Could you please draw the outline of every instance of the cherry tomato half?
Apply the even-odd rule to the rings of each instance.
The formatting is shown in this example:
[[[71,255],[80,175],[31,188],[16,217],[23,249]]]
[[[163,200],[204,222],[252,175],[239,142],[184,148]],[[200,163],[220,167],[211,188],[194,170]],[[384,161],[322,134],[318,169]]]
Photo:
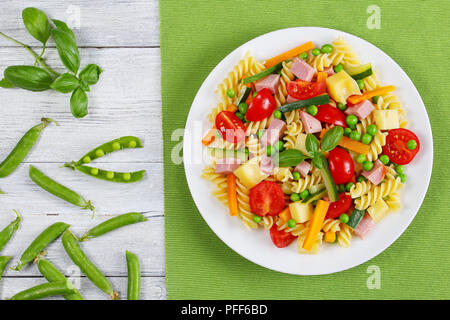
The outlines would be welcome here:
[[[412,131],[402,128],[390,130],[386,138],[386,143],[383,147],[383,153],[387,155],[391,161],[396,164],[403,165],[407,164],[411,162],[418,152],[420,148],[420,143],[418,138]],[[416,149],[410,150],[407,146],[407,142],[410,140],[414,140],[417,144]]]
[[[330,203],[328,210],[326,214],[326,219],[330,218],[333,219],[337,218],[342,214],[348,211],[352,204],[352,200],[351,196],[344,194],[346,193],[341,193],[338,200]]]
[[[348,152],[347,152],[341,148],[337,147],[329,152],[328,158],[330,171],[334,181],[337,184],[341,184],[350,182],[353,178],[355,169],[353,160]]]
[[[346,128],[347,126],[346,120],[346,116],[343,112],[336,108],[328,104],[324,104],[326,105],[319,105],[317,114],[316,113],[315,118],[322,122],[339,126]]]
[[[263,216],[267,215],[272,216],[279,214],[285,206],[284,194],[281,188],[277,183],[270,181],[263,181],[250,189],[249,200],[250,207],[252,212],[258,215]]]
[[[276,108],[276,101],[272,94],[270,90],[265,88],[260,90],[256,96],[252,100],[247,111],[246,116],[247,120],[255,122],[257,121],[261,121],[271,116],[271,115]]]
[[[293,242],[297,237],[292,235],[290,232],[286,232],[283,230],[278,230],[278,228],[277,224],[274,224],[270,230],[270,235],[271,239],[275,246],[279,247],[277,248],[282,248],[287,246]]]
[[[286,89],[289,95],[294,98],[301,100],[305,100],[319,95],[325,93],[327,88],[325,82],[310,82],[299,80],[291,81],[286,84]]]
[[[216,116],[215,123],[216,127],[219,131],[224,139],[229,142],[233,143],[237,143],[241,141],[245,138],[245,133],[246,129],[243,123],[233,112],[229,111],[222,111]]]

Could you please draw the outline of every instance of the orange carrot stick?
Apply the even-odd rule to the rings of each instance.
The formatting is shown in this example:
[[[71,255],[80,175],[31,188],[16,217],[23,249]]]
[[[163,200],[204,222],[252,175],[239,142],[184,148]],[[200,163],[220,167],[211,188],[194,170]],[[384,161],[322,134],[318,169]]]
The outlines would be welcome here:
[[[213,128],[211,128],[203,138],[202,140],[202,144],[206,146],[207,146],[212,143],[215,139],[215,134],[217,130],[214,126]]]
[[[311,223],[304,240],[303,245],[303,249],[310,251],[314,245],[315,242],[323,224],[326,214],[330,204],[329,202],[322,200],[318,200],[316,207],[314,211],[313,216]]]
[[[236,180],[235,174],[231,173],[227,175],[227,185],[228,203],[230,215],[234,216],[238,214],[237,193]]]
[[[235,106],[237,105],[231,104],[227,106],[226,110],[234,113],[235,112],[236,112],[238,108]]]
[[[356,104],[364,100],[369,99],[373,97],[378,95],[382,95],[394,90],[395,90],[395,86],[391,85],[379,88],[366,92],[361,95],[353,95],[348,98],[347,97],[347,102],[351,103],[352,104]]]
[[[279,213],[279,217],[283,220],[283,222],[287,223],[291,218],[290,210],[289,207],[286,207],[283,211]]]
[[[329,75],[325,72],[318,72],[317,77],[317,82],[322,82],[326,80],[328,76]]]
[[[272,58],[267,60],[265,63],[266,68],[269,68],[276,65],[281,62],[288,59],[310,50],[314,48],[314,45],[311,41],[292,49]]]

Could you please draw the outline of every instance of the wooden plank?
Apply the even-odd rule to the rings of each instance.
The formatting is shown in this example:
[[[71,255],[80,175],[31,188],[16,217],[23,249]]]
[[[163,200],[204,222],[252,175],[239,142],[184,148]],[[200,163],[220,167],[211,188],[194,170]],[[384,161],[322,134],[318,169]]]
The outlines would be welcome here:
[[[162,162],[161,104],[160,91],[160,60],[159,49],[88,49],[82,49],[82,64],[97,63],[104,71],[98,84],[94,86],[89,94],[89,115],[82,119],[75,119],[71,114],[69,105],[70,95],[56,92],[52,90],[41,92],[31,92],[19,89],[0,89],[0,108],[4,110],[0,127],[0,160],[4,157],[15,145],[26,130],[39,122],[42,116],[53,118],[60,123],[59,127],[51,126],[45,130],[35,151],[30,154],[26,161],[35,162],[63,162],[77,159],[91,149],[102,143],[123,135],[135,135],[143,139],[146,149],[128,153],[131,157],[122,154],[104,158],[100,161],[129,162]],[[28,52],[14,48],[0,48],[0,72],[10,65],[32,63]],[[49,49],[47,61],[50,66],[60,66],[55,49]],[[62,68],[57,69],[63,73]]]
[[[3,278],[0,282],[0,299],[7,299],[11,297],[15,294],[21,291],[40,284],[45,283],[46,280],[42,278]],[[141,300],[161,300],[166,299],[166,289],[164,279],[163,277],[146,277],[141,279]],[[83,297],[87,300],[109,300],[108,296],[101,291],[91,283],[88,279],[83,277],[84,278],[79,278],[79,281],[74,281]],[[108,277],[109,280],[114,288],[119,290],[119,299],[126,299],[127,283],[127,277]],[[51,297],[47,300],[56,300],[63,299],[60,297]]]
[[[127,270],[125,256],[125,250],[129,250],[137,255],[140,260],[142,276],[164,276],[164,220],[161,213],[151,215],[147,214],[148,221],[127,226],[104,235],[81,243],[81,246],[86,254],[106,276],[127,276]],[[22,253],[40,232],[53,223],[60,221],[70,224],[72,231],[76,236],[80,236],[97,224],[113,216],[96,217],[94,220],[87,216],[74,215],[70,216],[42,216],[24,215],[20,228],[8,244],[2,251],[1,255],[12,256],[10,266],[16,265]],[[54,243],[50,244],[47,250],[46,258],[52,261],[66,276],[70,276],[75,272],[80,272],[67,255],[62,245],[61,240],[57,239]],[[41,276],[35,265],[29,265],[19,272],[8,269],[4,272],[6,277],[30,277]],[[1,228],[14,219],[13,215],[2,210],[0,224]]]
[[[65,21],[74,31],[79,46],[104,47],[124,47],[159,46],[159,9],[157,0],[129,0],[125,1],[97,0],[93,1],[77,0],[66,2],[61,2],[50,0],[35,0],[30,4],[27,0],[9,1],[1,5],[2,15],[0,22],[0,30],[10,36],[29,45],[40,45],[37,41],[29,35],[24,26],[21,15],[23,9],[30,5],[44,11],[51,18]],[[13,46],[15,45],[1,38],[0,46]]]

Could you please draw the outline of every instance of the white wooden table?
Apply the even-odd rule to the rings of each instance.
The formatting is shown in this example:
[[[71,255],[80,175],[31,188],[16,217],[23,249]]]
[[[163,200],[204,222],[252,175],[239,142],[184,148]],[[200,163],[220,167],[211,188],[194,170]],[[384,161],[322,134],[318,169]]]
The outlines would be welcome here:
[[[83,119],[72,118],[69,105],[70,96],[51,91],[37,93],[16,89],[0,89],[0,162],[4,158],[28,129],[39,122],[43,116],[58,120],[60,127],[50,125],[43,133],[40,140],[21,166],[10,176],[0,180],[0,188],[7,193],[0,196],[0,230],[15,218],[12,209],[18,209],[23,219],[21,227],[1,254],[14,256],[10,266],[15,264],[23,251],[39,232],[56,221],[63,221],[72,225],[72,231],[79,235],[92,226],[114,215],[134,211],[143,212],[148,218],[147,222],[131,226],[83,243],[82,247],[90,258],[109,279],[122,298],[126,298],[127,276],[125,249],[136,253],[141,260],[142,280],[142,299],[166,299],[165,278],[163,184],[160,78],[159,16],[158,2],[154,0],[72,0],[68,1],[36,0],[32,5],[46,12],[49,17],[66,21],[74,30],[81,53],[81,64],[96,63],[104,70],[99,83],[91,88],[89,95],[89,115]],[[147,177],[139,183],[124,185],[98,180],[59,166],[66,162],[76,160],[89,150],[102,143],[124,135],[136,135],[144,141],[144,149],[123,151],[99,159],[97,166],[121,171],[147,169]],[[28,176],[28,164],[33,164],[58,181],[70,187],[92,201],[96,208],[96,216],[93,220],[89,211],[79,209],[47,193],[32,183]],[[0,31],[18,40],[35,47],[35,51],[40,52],[39,43],[26,32],[21,19],[21,11],[31,4],[25,0],[2,0],[0,14]],[[108,297],[82,276],[65,253],[60,240],[48,246],[47,258],[75,282],[86,299],[107,299]],[[0,298],[7,298],[24,289],[45,282],[33,264],[19,272],[7,270],[0,282]],[[0,73],[9,65],[33,64],[33,58],[23,49],[0,37]],[[48,64],[60,72],[64,71],[51,41],[45,55]]]

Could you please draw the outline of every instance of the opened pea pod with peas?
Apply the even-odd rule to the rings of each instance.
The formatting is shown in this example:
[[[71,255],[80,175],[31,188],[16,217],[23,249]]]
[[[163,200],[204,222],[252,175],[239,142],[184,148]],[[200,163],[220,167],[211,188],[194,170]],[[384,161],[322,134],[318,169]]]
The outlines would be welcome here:
[[[35,8],[26,8],[22,13],[23,22],[28,32],[37,40],[42,43],[42,51],[39,56],[28,46],[0,32],[0,36],[21,46],[31,54],[35,60],[33,66],[10,66],[4,72],[4,78],[0,80],[0,87],[5,89],[20,88],[31,91],[42,91],[53,89],[62,93],[72,93],[70,101],[71,111],[74,117],[81,118],[87,115],[87,94],[90,90],[89,86],[96,84],[102,71],[96,64],[89,64],[78,73],[80,65],[80,58],[74,33],[64,22],[54,19],[50,21],[44,12]],[[21,256],[17,265],[12,270],[19,271],[32,263],[37,264],[39,270],[48,282],[25,290],[14,295],[11,300],[31,300],[61,295],[68,300],[83,300],[82,296],[70,281],[48,260],[43,257],[47,246],[61,236],[63,246],[67,254],[93,284],[113,299],[117,299],[119,295],[96,265],[85,254],[79,242],[98,237],[124,226],[146,221],[142,213],[132,212],[119,215],[101,223],[87,232],[79,239],[71,232],[70,225],[63,222],[57,222],[44,229],[30,244]],[[92,166],[91,162],[111,153],[123,150],[143,147],[141,140],[134,136],[124,136],[105,143],[88,152],[77,161],[68,162],[62,166],[78,171],[88,176],[112,182],[125,184],[138,182],[144,178],[146,170],[123,172],[105,170]],[[59,124],[50,118],[42,118],[41,122],[27,131],[8,155],[0,164],[0,178],[6,178],[16,170],[35,146],[43,130],[51,123]],[[59,183],[31,164],[29,170],[29,177],[37,186],[59,198],[82,209],[90,209],[94,214],[94,207],[91,202],[75,191]],[[128,251],[124,251],[128,270],[128,286],[127,299],[137,301],[140,297],[140,266],[138,256]],[[48,66],[43,59],[47,41],[52,36],[60,58],[68,72],[60,74]],[[21,217],[16,210],[17,218],[0,232],[0,252],[10,240],[21,224]],[[12,256],[0,256],[0,280]]]

